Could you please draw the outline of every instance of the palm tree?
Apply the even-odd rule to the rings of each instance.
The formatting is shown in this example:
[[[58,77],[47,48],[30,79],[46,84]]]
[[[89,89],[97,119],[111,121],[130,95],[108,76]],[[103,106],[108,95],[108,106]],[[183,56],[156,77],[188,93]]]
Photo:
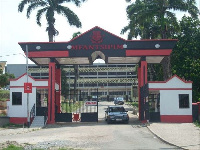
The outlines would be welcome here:
[[[33,10],[37,9],[36,21],[39,26],[41,26],[41,18],[44,13],[46,15],[47,25],[46,31],[48,32],[49,42],[53,42],[54,37],[59,34],[55,27],[55,21],[56,21],[55,17],[55,13],[65,16],[65,17],[68,21],[70,25],[76,26],[77,28],[81,27],[81,23],[77,15],[71,10],[67,7],[60,5],[68,2],[71,2],[75,4],[76,6],[80,6],[81,2],[83,2],[86,0],[22,0],[20,4],[18,6],[18,10],[19,12],[23,12],[25,5],[28,5],[26,17],[27,15],[27,18],[30,18],[30,15]]]
[[[129,39],[138,35],[140,35],[142,39],[143,38],[149,38],[153,39],[154,38],[160,39],[172,38],[173,35],[179,31],[179,28],[177,19],[174,11],[177,11],[188,12],[192,17],[197,18],[199,13],[195,0],[141,0],[136,0],[134,3],[130,4],[127,8],[127,12],[128,18],[130,21],[129,25],[125,27],[122,29],[122,33],[129,31]],[[162,63],[163,69],[163,76],[164,80],[166,80],[171,76],[170,61],[170,57],[165,57],[161,63]],[[129,1],[131,0],[127,0],[125,1]],[[139,32],[134,32],[137,31]],[[153,37],[152,35],[153,32]]]

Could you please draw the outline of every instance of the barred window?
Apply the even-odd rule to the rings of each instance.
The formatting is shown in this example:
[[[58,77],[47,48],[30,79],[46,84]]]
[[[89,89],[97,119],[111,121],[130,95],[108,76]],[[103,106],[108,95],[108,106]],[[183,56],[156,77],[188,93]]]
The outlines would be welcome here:
[[[189,94],[179,94],[179,108],[189,108]]]
[[[12,105],[22,105],[22,92],[12,92]]]

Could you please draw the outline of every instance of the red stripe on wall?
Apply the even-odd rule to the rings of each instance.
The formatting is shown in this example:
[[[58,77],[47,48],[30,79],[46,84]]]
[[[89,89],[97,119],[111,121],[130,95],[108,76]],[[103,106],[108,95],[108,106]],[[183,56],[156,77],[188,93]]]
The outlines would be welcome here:
[[[161,122],[172,123],[192,123],[193,121],[192,115],[161,115],[160,118],[161,118]]]
[[[11,117],[10,119],[10,123],[18,124],[22,124],[27,123],[27,118],[21,117]]]
[[[38,58],[39,56],[39,58],[48,57],[69,57],[69,52],[67,51],[40,51],[42,52],[38,51],[36,52],[29,52],[28,55],[30,58],[34,58],[34,57]]]
[[[40,88],[48,88],[48,86],[33,86],[31,87]],[[24,86],[10,86],[10,88],[24,88]]]
[[[158,90],[156,91],[161,90],[192,90],[192,88],[149,88],[150,91],[153,91]]]
[[[165,50],[126,50],[126,56],[169,56],[171,54],[172,50],[171,49],[167,49]]]

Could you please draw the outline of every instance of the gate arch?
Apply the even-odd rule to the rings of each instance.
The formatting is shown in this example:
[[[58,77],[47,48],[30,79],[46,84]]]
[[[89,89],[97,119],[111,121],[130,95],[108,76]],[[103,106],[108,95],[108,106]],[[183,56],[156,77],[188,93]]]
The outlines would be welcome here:
[[[147,70],[147,63],[160,63],[165,56],[169,56],[171,52],[177,41],[176,39],[164,39],[160,40],[156,39],[152,40],[126,40],[111,33],[97,26],[91,29],[68,42],[18,42],[24,52],[28,51],[28,58],[30,59],[38,65],[49,65],[49,76],[48,85],[49,89],[48,102],[48,123],[50,124],[55,123],[55,105],[56,103],[59,107],[56,111],[60,112],[60,93],[59,91],[55,93],[55,83],[59,84],[59,89],[61,89],[61,74],[60,65],[90,64],[92,64],[95,59],[100,57],[104,60],[106,64],[130,63],[139,64],[138,71],[138,81],[139,109],[139,119],[143,121],[148,119],[148,98],[147,100],[148,93]]]

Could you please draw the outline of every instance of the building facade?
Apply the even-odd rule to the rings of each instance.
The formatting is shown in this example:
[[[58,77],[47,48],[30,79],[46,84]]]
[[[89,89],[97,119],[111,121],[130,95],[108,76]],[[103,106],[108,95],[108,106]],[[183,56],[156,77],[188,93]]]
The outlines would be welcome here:
[[[77,88],[76,94],[79,95],[78,98],[79,99],[81,94],[82,97],[90,95],[96,95],[96,91],[98,88],[98,95],[101,100],[113,100],[114,97],[118,96],[122,96],[128,100],[133,100],[137,95],[137,88],[136,90],[137,82],[137,74],[135,69],[136,65],[134,64],[113,64],[95,63],[92,65],[77,65],[77,80],[75,80],[76,76],[76,70],[74,69],[74,65],[67,65],[63,66],[67,80],[67,85],[69,90],[68,97],[70,99],[74,98],[74,93],[75,81],[76,83],[76,90]],[[28,66],[28,74],[35,79],[49,79],[48,66],[39,66],[32,64]],[[22,74],[26,73],[26,64],[8,64],[6,69],[8,73],[14,74],[16,78],[20,77]]]

